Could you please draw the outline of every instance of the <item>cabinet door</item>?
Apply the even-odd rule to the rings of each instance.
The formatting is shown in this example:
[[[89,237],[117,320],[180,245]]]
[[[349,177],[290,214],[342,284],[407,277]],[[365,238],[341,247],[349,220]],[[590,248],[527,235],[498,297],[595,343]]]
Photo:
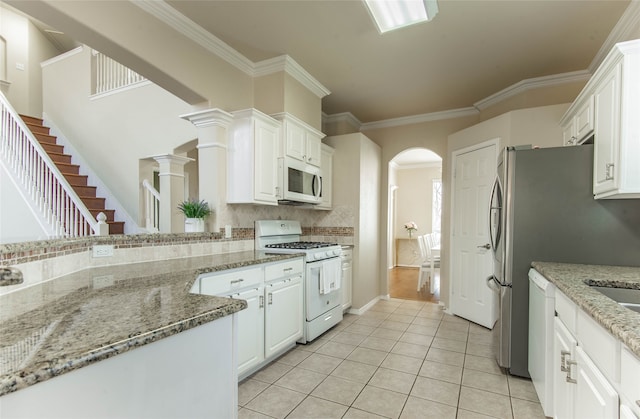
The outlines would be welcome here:
[[[261,287],[232,295],[232,298],[246,300],[248,305],[246,309],[237,313],[238,352],[237,356],[238,364],[238,376],[257,365],[264,360],[264,289]]]
[[[352,276],[353,268],[351,259],[343,260],[342,265],[342,306],[343,310],[348,309],[352,304]]]
[[[577,374],[576,378],[577,382],[575,400],[575,418],[617,419],[619,410],[618,400],[618,396],[616,392],[606,379],[589,358],[581,347],[577,347],[576,352]]]
[[[279,133],[277,128],[272,125],[256,121],[255,130],[255,162],[254,197],[256,201],[260,201],[272,203],[277,203],[276,189],[278,180],[277,176],[278,140]]]
[[[575,119],[575,136],[577,142],[581,142],[587,138],[594,130],[594,98],[592,95],[581,108],[576,112]]]
[[[618,156],[620,125],[620,97],[621,63],[619,63],[599,83],[594,94],[594,110],[595,126],[594,149],[594,177],[593,181],[594,195],[602,194],[617,189],[619,184],[618,174]]]
[[[554,403],[553,412],[554,418],[561,419],[569,419],[574,417],[573,412],[573,404],[575,384],[567,381],[567,361],[574,360],[576,341],[560,319],[557,316],[554,320],[554,329],[553,372]]]
[[[286,154],[291,157],[305,162],[306,132],[304,128],[296,124],[289,122],[285,122],[285,146]]]
[[[320,167],[322,158],[321,144],[321,139],[315,136],[314,134],[307,132],[306,134],[305,149],[304,158],[307,163],[316,166]]]
[[[303,336],[303,287],[302,276],[296,276],[284,280],[268,284],[265,287],[266,310],[265,317],[265,357],[269,357],[278,352],[292,343],[294,343]]]

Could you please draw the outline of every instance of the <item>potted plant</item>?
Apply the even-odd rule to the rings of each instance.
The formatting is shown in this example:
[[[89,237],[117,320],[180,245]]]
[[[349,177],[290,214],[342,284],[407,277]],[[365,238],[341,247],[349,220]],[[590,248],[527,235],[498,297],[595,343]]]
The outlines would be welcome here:
[[[211,214],[211,210],[208,205],[204,200],[190,199],[182,202],[178,205],[178,209],[185,215],[185,232],[204,232],[204,219]]]

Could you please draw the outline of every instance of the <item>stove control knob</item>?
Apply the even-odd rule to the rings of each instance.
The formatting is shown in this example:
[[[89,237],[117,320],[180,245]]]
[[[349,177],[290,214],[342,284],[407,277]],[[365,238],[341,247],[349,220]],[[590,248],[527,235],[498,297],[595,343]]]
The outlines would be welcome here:
[[[334,256],[337,256],[341,254],[341,251],[339,250],[333,250],[333,252],[332,252]]]
[[[317,252],[316,255],[316,259],[321,259],[327,257],[326,252]]]

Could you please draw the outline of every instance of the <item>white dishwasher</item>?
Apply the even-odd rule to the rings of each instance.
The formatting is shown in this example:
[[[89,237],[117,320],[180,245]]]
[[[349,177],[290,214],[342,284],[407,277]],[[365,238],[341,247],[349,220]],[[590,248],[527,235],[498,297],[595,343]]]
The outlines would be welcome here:
[[[528,369],[533,383],[546,417],[553,417],[553,337],[555,310],[555,286],[536,270],[532,268],[529,272],[529,312],[528,351]]]

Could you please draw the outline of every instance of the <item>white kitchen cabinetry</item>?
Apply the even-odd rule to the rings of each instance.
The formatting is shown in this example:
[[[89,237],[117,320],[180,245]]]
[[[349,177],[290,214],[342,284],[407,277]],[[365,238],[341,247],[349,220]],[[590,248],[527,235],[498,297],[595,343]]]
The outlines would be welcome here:
[[[227,203],[252,203],[276,205],[279,193],[277,162],[279,152],[280,130],[280,123],[272,118],[254,109],[233,112],[234,120],[232,124],[229,139],[227,165],[228,172],[227,179]]]
[[[316,209],[329,210],[332,208],[332,187],[333,157],[334,149],[326,144],[322,144],[321,153],[321,171],[320,171],[322,180],[321,189],[321,200],[319,204],[313,207]]]
[[[282,123],[282,155],[296,159],[312,165],[320,167],[321,163],[321,140],[325,135],[289,113],[283,112],[271,116]]]
[[[571,418],[617,419],[620,411],[618,400],[618,393],[611,383],[619,381],[620,346],[618,341],[609,334],[561,292],[556,289],[556,311],[559,315],[555,318],[554,329],[553,373],[554,377],[554,417],[558,419]]]
[[[563,133],[563,145],[568,146],[582,144],[594,132],[594,97],[591,95],[584,99],[582,103],[575,102],[567,112],[561,122]]]
[[[266,271],[265,300],[265,358],[269,358],[280,353],[303,336],[303,267],[302,258],[295,261],[280,263],[267,266]]]
[[[640,417],[640,361],[627,347],[623,347],[621,353],[621,389],[620,393],[621,399],[621,419],[623,416],[623,407],[630,412],[625,412],[626,416],[631,418]],[[629,414],[634,414],[637,416],[629,416]]]
[[[238,359],[238,378],[243,379],[295,344],[303,335],[304,314],[303,309],[303,274],[304,266],[302,257],[287,260],[227,271],[202,274],[198,280],[199,284],[193,291],[208,295],[214,295],[246,300],[249,307],[237,313]]]
[[[593,192],[596,199],[607,198],[640,198],[640,120],[637,116],[640,112],[640,39],[616,44],[601,64],[561,121],[565,143],[580,143],[582,135],[589,136],[588,131],[594,130],[594,159]],[[593,103],[593,126],[589,127],[590,115],[588,109],[588,103]]]
[[[352,288],[353,266],[353,249],[343,247],[341,256],[342,270],[342,283],[341,287],[342,291],[342,308],[344,312],[350,308],[352,304]]]

